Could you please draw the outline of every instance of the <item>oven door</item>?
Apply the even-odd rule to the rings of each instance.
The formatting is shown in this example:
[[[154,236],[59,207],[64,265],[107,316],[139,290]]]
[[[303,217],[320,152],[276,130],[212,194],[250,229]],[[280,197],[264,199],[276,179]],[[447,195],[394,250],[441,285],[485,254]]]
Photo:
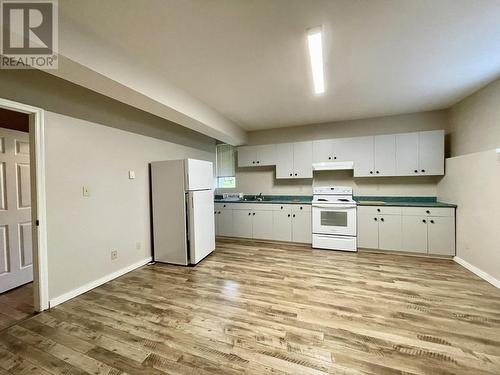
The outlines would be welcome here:
[[[347,235],[345,236],[356,236],[356,205],[334,205],[336,206],[328,205],[316,204],[312,206],[312,215],[313,233],[318,234]]]

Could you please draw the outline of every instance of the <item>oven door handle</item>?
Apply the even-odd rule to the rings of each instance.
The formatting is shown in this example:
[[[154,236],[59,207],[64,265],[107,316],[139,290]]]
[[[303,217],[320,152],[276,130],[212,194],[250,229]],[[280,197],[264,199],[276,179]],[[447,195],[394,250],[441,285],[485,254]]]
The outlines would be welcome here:
[[[312,207],[325,208],[334,210],[347,209],[351,208],[355,208],[358,206],[354,205],[348,205],[336,206],[326,205],[316,204],[312,204]]]

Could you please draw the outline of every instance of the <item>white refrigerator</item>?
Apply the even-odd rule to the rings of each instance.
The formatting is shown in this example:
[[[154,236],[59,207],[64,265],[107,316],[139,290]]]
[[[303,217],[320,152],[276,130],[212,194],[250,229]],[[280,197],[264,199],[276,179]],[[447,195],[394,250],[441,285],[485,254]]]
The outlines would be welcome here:
[[[153,251],[154,261],[183,265],[193,265],[198,263],[215,249],[214,207],[213,182],[213,163],[206,161],[191,159],[151,162],[151,192]]]

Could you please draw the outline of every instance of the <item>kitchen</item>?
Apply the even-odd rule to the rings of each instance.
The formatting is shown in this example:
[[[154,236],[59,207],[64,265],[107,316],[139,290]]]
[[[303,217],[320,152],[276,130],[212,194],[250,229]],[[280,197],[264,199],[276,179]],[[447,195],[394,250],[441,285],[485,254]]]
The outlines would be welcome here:
[[[0,300],[0,374],[330,374],[498,375],[500,371],[500,201],[498,197],[500,182],[500,3],[496,0],[171,0],[45,0],[29,1],[0,0],[0,54]],[[57,66],[4,66],[15,59],[21,45],[29,55],[50,54]]]

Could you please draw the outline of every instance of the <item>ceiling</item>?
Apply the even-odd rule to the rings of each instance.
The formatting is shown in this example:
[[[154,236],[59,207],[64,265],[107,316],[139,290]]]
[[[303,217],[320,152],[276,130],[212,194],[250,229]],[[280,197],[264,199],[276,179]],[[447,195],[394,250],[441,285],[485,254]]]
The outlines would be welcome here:
[[[154,74],[155,80],[170,84],[210,107],[227,120],[246,130],[251,130],[365,118],[446,108],[500,76],[500,1],[495,0],[157,0],[60,0],[60,51],[75,49],[71,33],[78,32],[86,37],[79,42],[78,49],[91,54],[102,49],[110,60],[132,65],[145,76]],[[305,29],[323,24],[324,33],[326,94],[314,96],[306,46]]]

